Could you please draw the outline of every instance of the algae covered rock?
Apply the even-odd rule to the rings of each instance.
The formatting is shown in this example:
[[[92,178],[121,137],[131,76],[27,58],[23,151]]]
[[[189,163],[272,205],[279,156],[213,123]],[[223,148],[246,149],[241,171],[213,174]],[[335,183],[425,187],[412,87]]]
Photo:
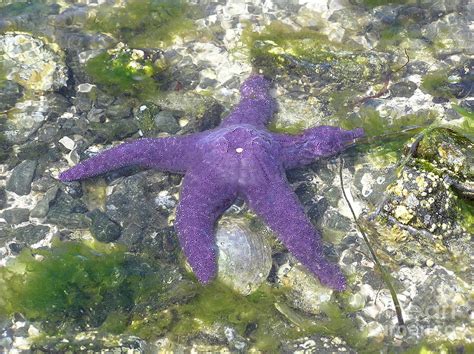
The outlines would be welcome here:
[[[474,178],[474,143],[469,139],[451,129],[441,128],[437,128],[428,132],[419,143],[417,147],[415,157],[422,159],[434,169],[439,174],[444,172],[458,180]]]
[[[156,95],[160,88],[166,84],[166,73],[167,65],[163,58],[162,51],[155,49],[137,49],[129,48],[125,43],[119,43],[116,47],[107,51],[99,53],[87,61],[86,68],[87,73],[97,85],[110,94],[114,95],[127,94],[125,95],[145,97]]]
[[[385,200],[381,210],[381,216],[391,225],[391,231],[381,231],[383,240],[392,251],[398,253],[396,258],[412,264],[440,263],[445,264],[454,262],[459,270],[465,270],[469,267],[468,256],[472,250],[470,236],[472,232],[472,211],[474,207],[472,200],[472,162],[474,146],[470,140],[452,130],[444,128],[437,128],[426,132],[416,147],[414,156],[400,172],[396,181],[387,187]]]
[[[329,110],[333,114],[351,99],[364,95],[367,90],[384,82],[390,69],[390,64],[393,59],[389,54],[372,52],[363,50],[361,46],[354,43],[345,45],[330,41],[327,36],[309,28],[293,29],[289,26],[279,23],[273,23],[259,32],[249,33],[247,41],[249,48],[252,65],[277,80],[291,95],[301,98],[313,97],[324,104],[319,109]]]

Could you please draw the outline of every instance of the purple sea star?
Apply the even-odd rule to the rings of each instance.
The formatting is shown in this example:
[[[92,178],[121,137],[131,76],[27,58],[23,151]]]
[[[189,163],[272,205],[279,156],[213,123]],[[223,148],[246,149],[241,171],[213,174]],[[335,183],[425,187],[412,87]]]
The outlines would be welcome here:
[[[325,285],[338,290],[345,289],[345,279],[338,267],[325,259],[320,235],[313,227],[286,179],[285,169],[306,165],[318,157],[331,155],[343,150],[347,145],[365,134],[361,128],[349,131],[337,127],[321,126],[309,129],[298,135],[289,135],[273,133],[266,130],[265,125],[276,110],[276,103],[269,93],[271,83],[262,76],[254,74],[241,85],[241,99],[238,105],[218,127],[212,130],[189,135],[163,138],[143,138],[114,147],[78,164],[60,175],[60,181],[79,180],[125,166],[136,165],[185,174],[178,206],[175,225],[182,248],[200,283],[207,283],[215,276],[217,269],[215,243],[213,233],[215,224],[220,215],[239,197],[243,198],[250,208],[261,217],[294,256]]]

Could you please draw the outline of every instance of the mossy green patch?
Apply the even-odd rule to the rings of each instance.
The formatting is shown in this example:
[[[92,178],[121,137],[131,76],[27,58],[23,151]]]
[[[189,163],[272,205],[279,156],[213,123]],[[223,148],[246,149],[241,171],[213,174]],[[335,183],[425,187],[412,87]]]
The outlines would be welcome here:
[[[295,135],[301,133],[305,128],[304,122],[302,121],[295,123],[297,124],[287,125],[283,125],[279,122],[275,121],[272,121],[268,124],[267,128],[271,131],[277,133],[282,133],[286,134]]]
[[[448,99],[455,98],[451,90],[448,85],[451,83],[447,70],[440,70],[435,72],[430,73],[424,76],[422,80],[421,87],[422,91],[431,95],[435,97],[440,97]]]
[[[469,178],[474,178],[474,172],[472,168],[474,162],[474,143],[466,137],[451,129],[441,127],[432,129],[424,134],[423,138],[419,143],[416,152],[417,157],[423,159],[426,163],[434,165],[433,168],[447,171],[451,175],[458,179]]]
[[[469,110],[458,105],[452,105],[453,109],[460,114],[463,118],[463,119],[462,123],[458,126],[454,126],[452,127],[453,129],[458,131],[472,140],[474,140],[474,112],[471,110]]]
[[[96,84],[109,93],[115,95],[124,94],[144,98],[151,97],[157,94],[166,81],[167,68],[165,64],[154,62],[150,59],[142,58],[136,59],[133,50],[125,48],[103,53],[89,60],[86,65],[86,70]]]
[[[339,124],[346,129],[353,129],[359,127],[364,128],[367,138],[356,145],[356,149],[362,153],[366,153],[371,161],[378,166],[385,166],[398,162],[403,153],[405,144],[416,134],[429,127],[437,121],[437,117],[435,113],[429,111],[397,117],[392,116],[382,117],[379,112],[373,109],[361,109],[358,114],[354,115],[347,119],[341,120]]]
[[[422,111],[415,113],[397,117],[391,116],[382,117],[378,111],[370,108],[362,108],[359,113],[348,118],[340,121],[341,126],[346,129],[353,129],[359,127],[364,128],[367,137],[374,137],[397,133],[417,127],[426,127],[432,124],[436,121],[436,113],[429,111]]]
[[[296,31],[290,26],[277,21],[271,23],[259,32],[252,32],[249,26],[242,35],[242,40],[249,50],[250,58],[253,65],[263,71],[266,75],[273,77],[282,70],[299,76],[320,74],[328,77],[336,75],[341,82],[357,82],[361,79],[379,77],[381,72],[386,69],[384,61],[364,53],[358,44],[342,44],[330,41],[327,36],[311,28],[302,28]],[[338,75],[344,71],[344,75]]]
[[[118,7],[107,5],[103,5],[98,8],[96,15],[91,17],[88,22],[86,27],[91,30],[111,33],[119,40],[133,47],[142,48],[152,48],[161,47],[164,43],[168,43],[176,36],[189,32],[192,28],[192,22],[186,17],[189,6],[183,0],[128,0],[125,6]]]
[[[352,318],[341,308],[334,304],[323,308],[323,315],[315,319],[286,307],[284,290],[265,285],[247,297],[239,294],[217,281],[205,287],[186,280],[167,282],[171,275],[161,266],[151,265],[141,258],[127,254],[124,249],[112,244],[73,242],[62,242],[55,240],[51,249],[25,250],[5,267],[0,268],[0,315],[22,313],[29,321],[39,321],[44,334],[38,338],[38,344],[48,344],[48,338],[74,338],[74,333],[94,329],[101,333],[137,335],[144,339],[155,339],[164,335],[176,341],[195,336],[217,326],[231,326],[242,336],[250,340],[254,347],[266,351],[276,351],[284,339],[294,339],[317,333],[340,337],[355,348],[366,348],[369,344],[365,333],[359,332]],[[63,349],[74,348],[74,340]]]
[[[403,5],[411,2],[413,3],[416,1],[404,0],[361,0],[361,4],[367,7],[372,8],[379,6],[388,5]]]
[[[458,211],[460,218],[460,223],[470,234],[474,234],[474,203],[472,200],[468,200],[460,197],[458,197],[456,201]]]
[[[163,291],[164,285],[157,270],[143,264],[138,260],[128,256],[123,248],[110,244],[54,241],[51,249],[23,250],[18,257],[5,267],[0,268],[0,290],[2,294],[0,301],[0,314],[7,315],[19,312],[30,320],[41,321],[44,330],[49,334],[63,333],[74,328],[82,329],[101,326],[113,330],[121,330],[128,323],[124,321],[119,323],[117,319],[126,320],[126,315],[135,304],[135,300],[145,290],[143,284],[152,285],[157,297]],[[113,327],[110,315],[116,313]]]

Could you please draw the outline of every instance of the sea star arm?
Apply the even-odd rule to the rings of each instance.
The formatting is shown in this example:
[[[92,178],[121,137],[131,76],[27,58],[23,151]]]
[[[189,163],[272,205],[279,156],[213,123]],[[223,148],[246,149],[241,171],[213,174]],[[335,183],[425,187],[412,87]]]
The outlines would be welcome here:
[[[320,234],[316,231],[304,212],[303,207],[283,176],[283,172],[261,175],[260,178],[266,182],[256,185],[248,186],[244,192],[246,200],[250,208],[263,219],[287,248],[306,268],[317,276],[323,284],[338,290],[343,290],[345,286],[345,278],[337,266],[327,261],[323,254],[323,247]]]
[[[180,201],[177,209],[175,227],[177,231],[181,246],[189,263],[198,279],[201,283],[207,283],[215,276],[217,269],[216,252],[214,234],[214,227],[216,222],[219,217],[232,203],[236,197],[236,189],[227,184],[219,182],[218,178],[214,176],[212,170],[189,170],[185,175],[180,196]]]
[[[249,124],[258,127],[263,127],[271,118],[277,107],[274,99],[270,94],[271,82],[261,75],[254,75],[247,79],[242,85],[240,90],[241,94],[241,99],[238,104],[221,124],[222,127],[238,124]]]
[[[192,135],[162,138],[145,138],[136,140],[119,145],[81,162],[75,166],[60,174],[59,179],[62,181],[70,181],[83,179],[101,174],[116,169],[127,166],[136,165],[175,172],[184,172],[190,165],[194,159],[196,152],[195,146],[201,135],[199,134]]]
[[[364,132],[362,128],[358,128],[353,130],[345,130],[341,128],[329,126],[320,126],[311,128],[298,135],[273,134],[274,138],[279,142],[280,148],[280,158],[285,168],[292,168],[304,166],[314,161],[316,158],[329,156],[340,152],[356,139],[364,136]]]

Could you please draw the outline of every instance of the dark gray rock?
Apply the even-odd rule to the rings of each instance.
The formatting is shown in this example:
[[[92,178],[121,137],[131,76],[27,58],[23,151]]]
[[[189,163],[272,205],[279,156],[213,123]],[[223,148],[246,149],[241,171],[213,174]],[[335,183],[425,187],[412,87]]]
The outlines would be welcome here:
[[[47,235],[50,229],[46,226],[42,225],[35,225],[30,224],[21,227],[13,228],[7,225],[0,225],[0,246],[4,246],[13,242],[15,243],[14,247],[17,252],[23,248],[34,244],[44,239]]]
[[[74,229],[87,229],[90,225],[90,219],[84,214],[87,212],[87,208],[83,202],[70,196],[64,192],[60,191],[55,199],[54,203],[50,207],[47,217],[47,222],[67,228]]]
[[[6,189],[15,193],[19,195],[26,195],[30,193],[31,189],[31,183],[33,179],[37,165],[37,161],[31,160],[25,160],[15,167],[7,181],[6,185]]]
[[[205,109],[202,110],[202,113],[198,114],[195,116],[191,117],[189,124],[182,129],[183,133],[190,133],[203,131],[215,128],[220,124],[221,120],[221,116],[224,110],[223,106],[217,102],[212,100],[207,103]]]
[[[109,105],[106,109],[106,117],[112,120],[118,120],[131,117],[132,113],[131,104],[132,103],[127,100],[123,99],[118,99],[111,105]]]
[[[164,110],[159,106],[150,102],[146,102],[138,108],[134,110],[134,116],[138,123],[141,130],[145,136],[153,136],[160,132],[165,132],[173,134],[180,130],[180,127],[177,120],[184,115],[184,112],[168,110]]]
[[[400,82],[396,83],[390,87],[390,91],[393,96],[402,97],[411,97],[416,89],[417,89],[417,85],[413,82],[409,81],[405,82]]]
[[[95,239],[102,242],[112,242],[116,240],[120,237],[122,229],[119,225],[110,219],[106,214],[99,210],[97,208],[88,214],[92,221],[90,228],[90,230]]]
[[[36,205],[32,210],[30,216],[36,218],[41,218],[45,217],[48,213],[50,204],[55,198],[57,194],[59,187],[56,186],[51,188],[47,191],[43,197]]]
[[[154,116],[154,120],[156,127],[158,131],[167,132],[171,134],[174,134],[180,130],[180,127],[173,112],[167,111],[162,111],[160,112]]]
[[[19,224],[23,222],[28,221],[30,213],[29,209],[23,208],[14,208],[6,210],[5,210],[2,215],[2,216],[9,224],[14,225]]]
[[[90,126],[91,130],[90,131],[91,138],[94,143],[108,143],[113,141],[122,140],[129,137],[138,132],[139,128],[136,120],[132,119],[121,119],[123,120],[111,121],[104,123],[91,123]]]
[[[0,187],[0,209],[4,209],[7,204],[7,199],[6,192],[4,187]]]
[[[54,141],[59,130],[59,127],[55,124],[50,123],[46,123],[39,129],[37,133],[38,139],[41,142],[52,142]]]
[[[87,114],[87,119],[91,122],[101,123],[105,122],[106,117],[105,115],[105,111],[104,109],[96,108],[92,108]]]
[[[169,251],[175,249],[177,242],[173,231],[169,230],[167,218],[174,211],[172,206],[167,207],[156,204],[160,190],[167,190],[172,194],[177,188],[172,185],[172,176],[154,171],[146,171],[123,179],[114,189],[113,193],[107,198],[106,206],[107,214],[113,221],[123,226],[122,234],[118,242],[125,244],[133,251],[143,251],[152,253],[154,257],[168,257],[174,254]]]
[[[0,84],[0,111],[5,111],[9,109],[14,106],[17,101],[22,95],[22,87],[13,81],[8,80]]]

